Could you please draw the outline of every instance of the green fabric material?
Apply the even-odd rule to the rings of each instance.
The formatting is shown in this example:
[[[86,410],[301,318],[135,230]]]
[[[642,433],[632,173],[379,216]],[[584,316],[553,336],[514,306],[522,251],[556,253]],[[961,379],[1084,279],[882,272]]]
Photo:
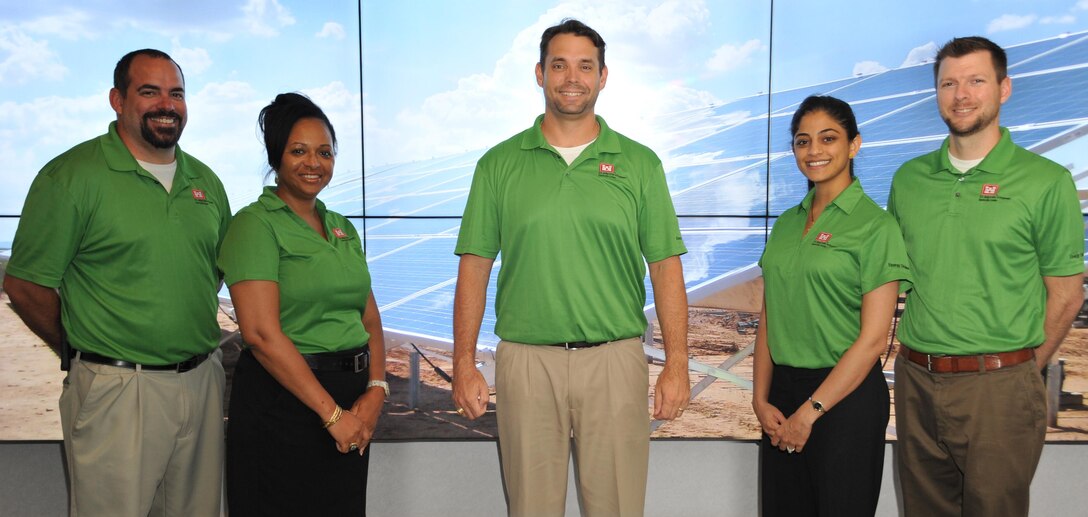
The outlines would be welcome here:
[[[205,164],[176,148],[177,169],[173,187],[169,194],[151,174],[141,168],[120,139],[114,121],[106,134],[77,145],[46,164],[34,180],[25,203],[6,274],[48,287],[60,287],[62,319],[70,343],[77,349],[142,364],[169,364],[216,348],[221,333],[217,322],[219,273],[215,264],[218,247],[230,220],[230,208],[221,182]]]
[[[266,280],[278,283],[280,300],[280,323],[283,331],[303,354],[309,354],[357,348],[369,341],[369,335],[362,324],[362,318],[371,289],[371,280],[357,230],[344,216],[326,209],[321,201],[317,200],[317,209],[323,221],[328,239],[324,239],[286,205],[275,193],[275,187],[266,187],[258,200],[239,211],[229,229],[219,257],[219,264],[228,285],[247,280]]]
[[[903,240],[893,217],[876,204],[863,192],[860,181],[855,181],[836,197],[821,214],[807,234],[802,236],[815,192],[811,190],[801,204],[784,212],[775,223],[760,262],[763,271],[767,316],[768,347],[775,363],[802,368],[825,368],[834,366],[860,334],[862,295],[891,281],[899,281],[900,293],[909,289],[912,277]]]
[[[1041,344],[1044,338],[1045,292],[1042,276],[1070,276],[1084,271],[1084,224],[1077,193],[1068,169],[1013,144],[1007,129],[1002,128],[1000,141],[977,167],[958,175],[949,162],[947,138],[940,149],[908,161],[895,174],[889,199],[889,209],[900,223],[915,276],[915,290],[909,295],[899,330],[899,339],[914,350],[934,354],[968,355],[1016,350]]]
[[[494,258],[502,252],[498,281],[496,334],[504,340],[532,344],[584,341],[597,342],[637,336],[645,332],[645,261],[654,262],[686,252],[660,160],[650,149],[610,129],[599,116],[600,134],[569,167],[541,133],[542,115],[532,127],[489,150],[478,162],[454,253]]]

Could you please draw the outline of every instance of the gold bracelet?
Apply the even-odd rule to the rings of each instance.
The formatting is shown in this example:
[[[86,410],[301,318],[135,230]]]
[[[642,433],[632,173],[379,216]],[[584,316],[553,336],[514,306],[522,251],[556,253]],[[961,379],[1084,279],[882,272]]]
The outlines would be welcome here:
[[[342,408],[337,404],[331,416],[328,420],[323,423],[323,428],[327,429],[339,421],[343,413]]]

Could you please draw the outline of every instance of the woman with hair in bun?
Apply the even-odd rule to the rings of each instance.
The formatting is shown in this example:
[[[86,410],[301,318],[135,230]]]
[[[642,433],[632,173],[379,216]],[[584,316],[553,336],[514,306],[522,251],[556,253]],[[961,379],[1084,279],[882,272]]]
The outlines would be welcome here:
[[[266,187],[258,200],[237,213],[223,243],[218,261],[231,295],[245,347],[234,372],[229,410],[226,471],[229,514],[233,517],[279,515],[364,515],[370,440],[387,394],[382,327],[359,235],[346,217],[328,210],[317,197],[332,179],[337,147],[334,128],[322,110],[304,95],[285,92],[260,111],[259,123],[276,185]]]

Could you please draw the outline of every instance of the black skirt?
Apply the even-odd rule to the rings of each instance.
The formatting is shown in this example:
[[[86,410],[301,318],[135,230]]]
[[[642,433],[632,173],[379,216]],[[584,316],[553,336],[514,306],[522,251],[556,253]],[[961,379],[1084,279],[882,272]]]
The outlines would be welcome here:
[[[321,418],[276,381],[260,364],[249,350],[244,350],[240,356],[234,372],[226,437],[226,482],[228,508],[230,517],[318,515],[355,516],[365,515],[369,446],[362,456],[355,452],[343,454],[337,450],[335,441],[322,424]],[[347,410],[365,390],[369,377],[367,373],[314,371],[318,380],[340,406]]]

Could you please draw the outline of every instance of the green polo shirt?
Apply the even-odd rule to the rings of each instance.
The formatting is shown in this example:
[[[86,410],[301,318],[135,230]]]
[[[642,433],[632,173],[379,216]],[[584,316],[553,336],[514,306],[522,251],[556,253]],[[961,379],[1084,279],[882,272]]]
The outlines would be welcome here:
[[[368,342],[369,335],[362,324],[362,318],[371,289],[371,280],[358,234],[354,226],[342,215],[327,210],[323,202],[317,200],[317,209],[323,221],[328,238],[324,239],[290,209],[275,193],[275,187],[266,187],[258,200],[239,211],[231,225],[223,244],[218,261],[228,285],[247,280],[266,280],[278,283],[280,300],[280,323],[283,331],[303,354],[309,354],[343,350],[360,347]]]
[[[645,330],[645,261],[654,262],[686,252],[660,160],[650,149],[614,131],[599,116],[600,134],[569,166],[541,134],[541,115],[534,126],[489,150],[477,164],[455,251],[494,259],[502,251],[496,298],[496,334],[504,340],[533,344],[579,341],[599,342],[642,335]]]
[[[221,332],[217,322],[219,273],[214,260],[230,219],[230,209],[221,182],[206,165],[177,148],[175,182],[169,194],[151,174],[140,167],[117,134],[116,121],[109,126],[108,133],[78,145],[49,162],[36,177],[27,196],[14,242],[7,274],[50,288],[60,288],[63,324],[70,342],[75,349],[142,364],[169,364],[215,349]]]
[[[900,293],[909,289],[912,278],[902,237],[894,218],[865,195],[859,180],[855,180],[828,205],[807,234],[803,234],[815,191],[810,191],[801,204],[784,212],[775,223],[760,261],[763,272],[767,317],[768,345],[775,364],[806,368],[832,368],[860,335],[862,296],[874,289],[891,281],[899,281]]]
[[[969,355],[1017,350],[1043,343],[1046,292],[1042,276],[1070,276],[1084,271],[1084,225],[1076,190],[1068,169],[1013,144],[1007,129],[1001,128],[1001,140],[978,165],[963,175],[955,172],[948,159],[948,140],[936,151],[908,161],[894,175],[888,209],[899,220],[915,277],[915,290],[909,295],[899,330],[899,339],[912,349],[931,354]]]

